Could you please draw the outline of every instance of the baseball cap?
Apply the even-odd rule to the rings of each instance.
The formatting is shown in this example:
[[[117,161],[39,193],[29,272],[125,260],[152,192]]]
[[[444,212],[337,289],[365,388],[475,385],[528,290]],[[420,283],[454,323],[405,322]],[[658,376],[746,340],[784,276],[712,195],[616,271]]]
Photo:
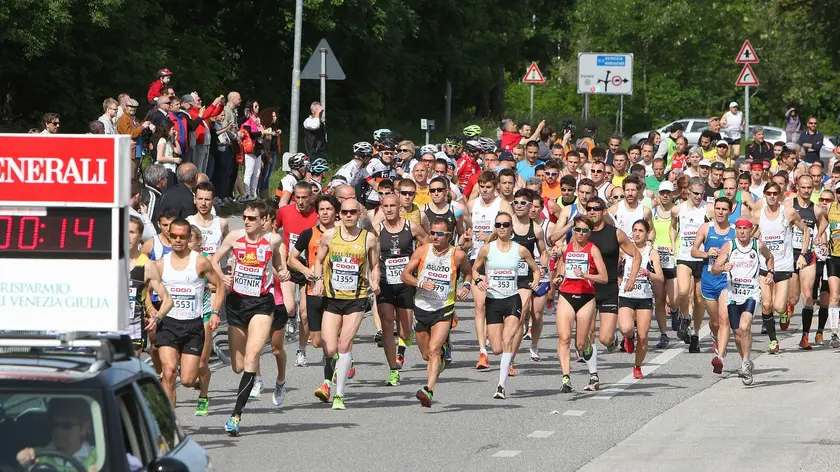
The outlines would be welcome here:
[[[669,181],[666,181],[661,183],[659,187],[658,192],[664,192],[666,191],[671,192],[675,191],[673,183]]]
[[[724,146],[729,147],[729,143],[727,141],[723,140],[719,140],[716,144],[716,148],[718,146]]]
[[[185,103],[195,104],[195,100],[193,96],[190,94],[186,94],[181,97],[181,101],[182,103],[187,102]]]
[[[699,166],[702,167],[711,167],[712,163],[708,160],[704,159],[699,162]]]
[[[739,107],[738,103],[735,101],[731,101],[729,105],[729,108],[735,107]]]
[[[714,170],[723,170],[727,167],[721,162],[717,161],[713,163],[712,162],[711,168]]]
[[[134,99],[129,99],[128,101],[127,99],[126,105],[132,107],[138,107],[139,105],[139,103]]]
[[[498,159],[500,162],[505,161],[515,161],[514,156],[508,151],[504,151],[499,155]]]

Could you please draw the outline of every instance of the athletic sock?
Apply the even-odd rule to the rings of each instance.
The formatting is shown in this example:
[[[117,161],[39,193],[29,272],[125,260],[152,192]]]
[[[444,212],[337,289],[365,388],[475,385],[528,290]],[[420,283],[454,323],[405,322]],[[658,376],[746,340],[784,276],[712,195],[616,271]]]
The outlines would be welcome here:
[[[587,366],[589,373],[593,374],[597,373],[597,349],[594,345],[590,344],[589,348],[591,351],[591,355],[588,359],[584,356]]]
[[[802,332],[803,336],[808,336],[810,331],[811,326],[813,317],[813,307],[803,307],[802,312]]]
[[[509,368],[511,364],[513,355],[512,353],[503,353],[501,356],[499,375],[499,385],[506,389],[506,381],[508,377],[509,372]]]
[[[233,414],[235,416],[241,416],[242,411],[249,398],[252,389],[254,384],[256,375],[255,372],[243,372],[240,382],[239,388]]]
[[[348,375],[351,367],[352,359],[351,353],[340,353],[336,366],[337,374],[337,380],[336,395],[344,396],[344,391],[346,384]]]
[[[406,347],[404,344],[400,344],[398,347],[397,352],[398,354],[403,356],[405,355]],[[402,343],[402,340],[400,340],[400,343]]]
[[[325,359],[324,373],[324,377],[325,381],[332,381],[333,376],[335,371],[336,359],[332,358],[328,358],[330,359]]]
[[[770,341],[776,341],[775,320],[773,314],[766,314],[762,313],[762,318],[765,327]]]
[[[828,308],[820,306],[818,314],[818,327],[817,332],[821,334],[824,330],[828,319]]]
[[[840,306],[836,305],[830,305],[828,310],[829,314],[829,319],[828,319],[830,327],[832,331],[832,334],[836,334],[838,327],[838,318],[840,318]]]
[[[488,355],[487,354],[487,352],[485,347],[481,347],[483,348],[480,348],[480,354]]]

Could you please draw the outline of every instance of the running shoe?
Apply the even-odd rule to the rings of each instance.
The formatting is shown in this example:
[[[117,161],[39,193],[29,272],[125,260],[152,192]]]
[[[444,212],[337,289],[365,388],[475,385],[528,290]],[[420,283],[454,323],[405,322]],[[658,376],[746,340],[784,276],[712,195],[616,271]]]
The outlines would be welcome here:
[[[335,410],[345,410],[346,408],[344,400],[344,397],[341,395],[335,395],[333,399],[332,405],[332,409]]]
[[[524,334],[523,339],[524,340],[531,340],[532,338],[531,328],[529,327]]]
[[[415,335],[414,331],[411,331],[408,338],[403,341],[403,343],[407,348],[412,346],[414,344],[415,340]]]
[[[782,331],[786,331],[790,325],[791,311],[792,313],[791,305],[788,305],[788,309],[787,312],[779,314],[780,328]]]
[[[511,363],[509,367],[509,371],[508,374],[511,378],[512,377],[516,375],[516,372],[514,368],[514,364],[512,360]]]
[[[778,354],[779,352],[779,344],[777,340],[772,340],[769,344],[768,349],[768,353],[771,354]]]
[[[835,348],[840,347],[840,337],[838,337],[838,335],[833,333],[831,337],[830,344],[829,342],[830,347]]]
[[[670,312],[671,318],[671,327],[672,331],[677,332],[679,331],[681,324],[679,312]]]
[[[348,379],[352,379],[355,377],[356,373],[356,368],[354,360],[351,360],[351,367],[348,373]]]
[[[335,384],[332,382],[325,379],[323,383],[315,392],[315,396],[319,399],[324,403],[328,403],[331,395],[331,387]]]
[[[239,436],[240,422],[241,418],[238,416],[231,416],[228,420],[225,425],[225,430],[230,436],[237,437]]]
[[[600,387],[599,377],[597,373],[593,373],[595,374],[590,374],[589,384],[583,388],[586,391],[597,391],[601,388]]]
[[[742,379],[742,383],[746,386],[750,385],[754,382],[753,373],[754,365],[752,361],[748,359],[748,360],[744,361],[742,369],[744,371],[744,375]]]
[[[633,378],[636,379],[641,379],[643,378],[643,374],[640,367],[635,367],[634,365],[633,370]]]
[[[398,354],[397,353],[396,358],[397,369],[400,370],[404,367],[405,359],[404,355]]]
[[[661,333],[660,338],[658,343],[656,344],[655,349],[664,349],[668,347],[670,342],[669,338],[668,338],[667,334],[663,333]]]
[[[620,347],[622,343],[621,342],[617,334],[614,334],[614,339],[607,347],[607,351],[610,353],[614,352],[614,351]]]
[[[766,321],[762,319],[762,326],[760,334],[764,335],[767,334],[767,330]]]
[[[533,348],[529,348],[530,353],[530,357],[533,362],[539,362],[541,359],[539,354],[538,351]]]
[[[198,397],[197,407],[195,412],[195,416],[203,417],[209,415],[209,398],[204,398]]]
[[[635,344],[634,339],[625,337],[623,341],[623,351],[629,354],[633,354],[635,349]]]
[[[683,340],[685,344],[690,344],[690,337],[688,333],[690,326],[691,322],[691,318],[680,318],[680,325],[677,331],[677,338]]]
[[[476,365],[476,370],[485,370],[489,369],[489,359],[486,353],[480,353],[478,361]]]
[[[547,302],[547,310],[552,310],[554,307],[554,300],[553,298],[549,298]]]
[[[580,357],[579,353],[575,347],[571,347],[570,350],[570,357],[573,362],[579,361]]]
[[[398,370],[390,370],[388,379],[385,383],[385,386],[399,386],[400,384],[400,375]]]
[[[440,372],[443,372],[443,369],[451,364],[452,360],[452,348],[451,343],[447,340],[442,347],[442,354],[444,361],[445,367],[441,368]]]
[[[820,345],[821,345],[824,343],[824,339],[823,334],[822,332],[817,332],[815,335],[815,344]]]
[[[698,353],[700,352],[699,343],[699,337],[696,335],[691,335],[690,338],[689,353]]]
[[[305,350],[299,349],[296,352],[295,366],[298,367],[303,367],[307,365]]]
[[[416,391],[415,396],[420,402],[421,406],[428,408],[430,408],[433,400],[433,393],[426,386]]]
[[[505,389],[500,385],[499,385],[493,397],[495,399],[504,399],[506,398]]]
[[[453,315],[450,326],[452,330],[458,326],[458,319],[457,315]]]
[[[803,350],[811,350],[813,346],[809,343],[808,339],[808,335],[806,334],[807,335],[803,335],[799,344],[799,348]]]
[[[718,341],[717,337],[714,333],[710,333],[710,335],[712,342],[713,348],[713,352],[718,352]]]
[[[373,338],[374,342],[376,343],[378,347],[382,348],[383,346],[383,333],[381,329],[377,330]]]
[[[567,374],[562,377],[562,382],[561,386],[560,393],[568,393],[572,392],[572,388],[570,380],[570,378]]]
[[[711,363],[713,367],[713,372],[716,374],[722,374],[723,366],[723,360],[718,356],[714,356],[711,362]]]
[[[251,399],[255,399],[260,398],[262,390],[264,386],[264,381],[261,377],[257,377],[254,382],[252,389],[249,396]]]
[[[286,382],[285,380],[281,383],[275,383],[275,390],[272,395],[272,401],[275,406],[281,406],[284,401],[286,393]]]

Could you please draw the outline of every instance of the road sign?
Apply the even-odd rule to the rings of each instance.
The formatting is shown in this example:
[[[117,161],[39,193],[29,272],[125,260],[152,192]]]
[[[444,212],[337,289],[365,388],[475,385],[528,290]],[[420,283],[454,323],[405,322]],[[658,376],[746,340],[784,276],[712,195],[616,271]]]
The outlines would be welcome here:
[[[755,75],[750,64],[744,64],[736,82],[736,86],[759,86],[759,81]]]
[[[756,52],[754,48],[751,44],[749,40],[745,40],[736,59],[736,63],[742,63],[746,64],[759,63],[759,59]]]
[[[300,75],[301,79],[315,80],[320,79],[323,69],[324,77],[328,80],[343,80],[347,77],[341,68],[333,51],[325,39],[322,39],[314,50],[312,56],[306,64]],[[323,55],[325,57],[326,67],[322,69],[321,64],[321,59]]]
[[[545,82],[545,79],[538,66],[536,62],[532,62],[528,68],[525,75],[522,80],[524,83],[537,84],[541,84]]]
[[[580,53],[578,63],[579,67],[578,74],[578,93],[591,94],[632,95],[633,87],[632,75],[633,71],[633,54],[617,53]]]

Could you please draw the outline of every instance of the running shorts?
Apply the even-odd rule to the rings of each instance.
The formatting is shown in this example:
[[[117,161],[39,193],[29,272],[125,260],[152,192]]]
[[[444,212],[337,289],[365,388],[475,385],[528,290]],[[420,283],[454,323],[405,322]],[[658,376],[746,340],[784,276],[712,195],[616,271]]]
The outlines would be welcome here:
[[[793,276],[793,272],[789,271],[781,271],[777,272],[774,272],[774,283],[777,283],[788,280]],[[759,270],[760,276],[765,277],[769,273],[765,270]]]
[[[623,297],[619,297],[619,308],[629,308],[635,310],[653,310],[653,300],[649,298],[640,299],[636,298]]]
[[[305,277],[302,273],[295,270],[290,270],[290,281],[299,286],[305,286],[307,281]]]
[[[562,296],[569,304],[572,308],[575,314],[579,311],[589,302],[594,299],[595,295],[593,294],[574,294],[570,293],[560,292]]]
[[[346,299],[325,298],[324,307],[324,312],[328,312],[339,315],[347,315],[360,312],[363,313],[367,311],[369,306],[369,302],[367,298],[359,299]]]
[[[746,301],[745,303],[741,304],[730,303],[727,307],[729,320],[731,329],[735,330],[739,328],[742,314],[746,312],[751,313],[751,317],[756,315],[756,308],[761,309],[757,307],[757,303],[755,299],[751,298]]]
[[[414,299],[416,288],[405,284],[399,284],[393,285],[382,282],[380,285],[380,294],[376,296],[376,304],[388,304],[392,305],[396,308],[405,309],[414,309]]]
[[[325,297],[318,297],[311,295],[306,295],[306,303],[307,323],[310,331],[320,332],[322,328],[322,324],[325,301]]]
[[[671,280],[676,278],[676,271],[675,267],[670,269],[662,269],[665,280]]]
[[[273,319],[271,329],[272,331],[276,331],[283,330],[286,326],[289,320],[289,316],[284,304],[279,304],[281,305],[276,305],[273,314]]]
[[[273,316],[275,309],[275,302],[273,294],[265,294],[257,297],[245,296],[232,292],[226,296],[225,303],[225,311],[229,326],[237,327],[247,329],[253,316],[258,315],[262,315]]]
[[[682,265],[689,267],[692,271],[692,275],[695,279],[699,279],[702,275],[704,265],[704,261],[695,261],[677,260],[677,266]]]
[[[156,332],[157,332],[155,346],[159,348],[162,347],[168,347],[175,348],[179,353],[199,356],[202,351],[205,337],[204,326],[202,318],[197,318],[189,320],[180,320],[169,317],[164,317],[164,319],[158,321]]]
[[[707,283],[701,280],[701,293],[702,297],[706,300],[717,301],[721,294],[727,287],[727,279],[722,277],[722,280],[717,282]]]
[[[486,324],[499,324],[504,323],[505,318],[509,316],[521,317],[522,303],[520,295],[518,294],[506,298],[498,299],[486,297]]]
[[[828,277],[840,277],[840,256],[830,256],[830,258],[825,261]]]
[[[440,322],[446,322],[450,324],[455,312],[455,306],[454,304],[438,310],[429,312],[418,308],[414,308],[415,328],[414,326],[415,332],[431,332],[432,326]]]
[[[606,313],[617,314],[618,310],[618,296],[619,290],[616,282],[609,282],[605,284],[595,284],[596,292],[595,297],[597,310],[601,313]]]

